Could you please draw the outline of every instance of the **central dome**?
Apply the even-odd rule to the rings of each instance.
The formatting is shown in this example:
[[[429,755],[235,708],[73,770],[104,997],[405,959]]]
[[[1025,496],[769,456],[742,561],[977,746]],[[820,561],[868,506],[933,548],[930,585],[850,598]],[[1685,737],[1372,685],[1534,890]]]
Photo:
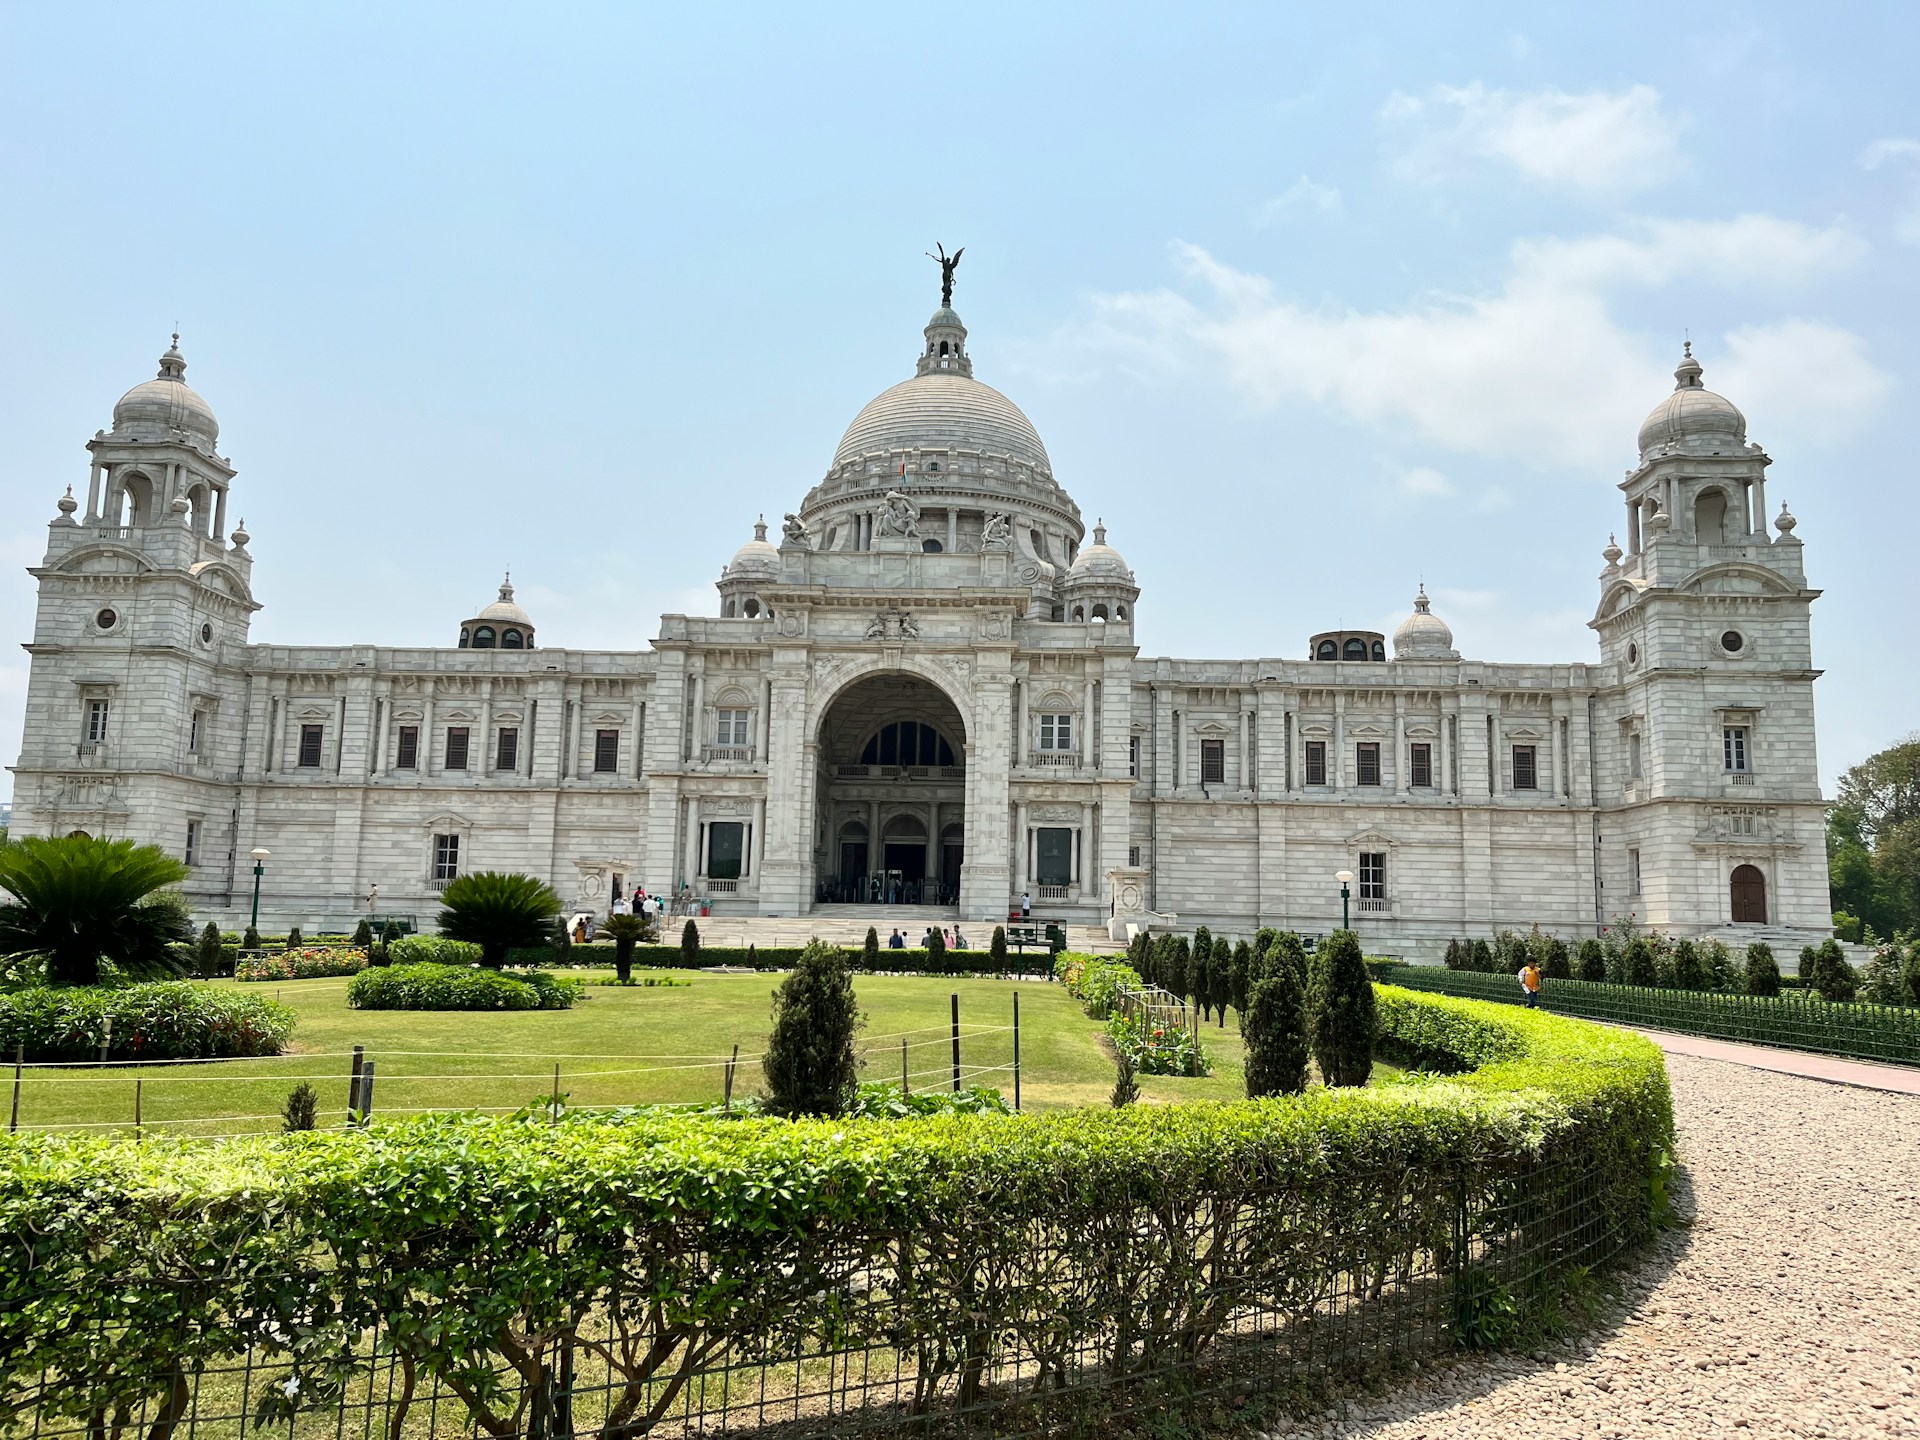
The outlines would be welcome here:
[[[833,461],[834,468],[863,455],[915,448],[965,450],[1002,455],[1051,475],[1050,459],[1032,423],[1010,399],[991,387],[968,376],[937,371],[919,374],[882,392],[858,413],[842,438]]]

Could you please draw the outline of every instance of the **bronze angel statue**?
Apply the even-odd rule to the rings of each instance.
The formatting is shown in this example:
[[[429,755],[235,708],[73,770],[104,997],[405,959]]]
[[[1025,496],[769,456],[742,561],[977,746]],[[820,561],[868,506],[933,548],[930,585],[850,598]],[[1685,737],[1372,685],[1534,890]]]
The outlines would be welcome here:
[[[957,249],[951,257],[947,256],[943,244],[937,244],[936,249],[939,254],[928,252],[928,257],[936,260],[942,271],[942,307],[950,307],[951,303],[955,271],[964,252],[964,247]]]

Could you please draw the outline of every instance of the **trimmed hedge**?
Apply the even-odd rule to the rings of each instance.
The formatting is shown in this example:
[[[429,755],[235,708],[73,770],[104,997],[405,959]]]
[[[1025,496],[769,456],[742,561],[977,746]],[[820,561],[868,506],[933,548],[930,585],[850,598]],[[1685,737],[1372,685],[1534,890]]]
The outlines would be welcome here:
[[[1920,1064],[1920,1008],[1829,1002],[1806,990],[1786,990],[1775,997],[1714,992],[1692,992],[1571,980],[1551,980],[1543,984],[1540,1003],[1546,1010],[1574,1017],[1694,1035],[1906,1064]],[[1431,966],[1399,965],[1376,972],[1391,983],[1419,990],[1515,1005],[1524,1003],[1518,983],[1509,977],[1450,971]]]
[[[481,961],[482,951],[479,945],[452,939],[438,935],[411,934],[389,942],[387,949],[389,965],[396,966],[420,964],[459,965],[476,965]],[[515,953],[549,956],[551,952],[541,949]]]
[[[295,1012],[262,996],[180,982],[164,982],[118,986],[36,987],[0,992],[0,1056],[10,1059],[23,1043],[29,1063],[98,1061],[103,1040],[108,1040],[107,1061],[219,1059],[279,1055],[293,1036]]]
[[[35,1136],[0,1142],[0,1412],[52,1420],[126,1410],[160,1440],[231,1400],[178,1378],[246,1366],[258,1425],[292,1425],[298,1411],[334,1421],[344,1403],[379,1433],[406,1434],[407,1408],[447,1429],[502,1434],[573,1427],[540,1409],[568,1387],[610,1411],[603,1433],[640,1434],[697,1399],[716,1429],[729,1402],[743,1425],[775,1418],[757,1376],[838,1375],[836,1425],[891,1424],[895,1395],[920,1395],[920,1425],[967,1413],[1030,1433],[1057,1419],[1097,1422],[1110,1385],[1136,1413],[1157,1395],[1239,1394],[1294,1385],[1304,1362],[1325,1373],[1445,1345],[1496,1341],[1499,1317],[1555,1303],[1559,1278],[1605,1262],[1656,1224],[1672,1118],[1659,1050],[1644,1040],[1543,1015],[1383,988],[1378,1007],[1382,1034],[1479,1064],[1462,1079],[1234,1103],[888,1120],[732,1121],[670,1113],[420,1117],[226,1143]],[[899,1356],[897,1376],[872,1387],[861,1357]],[[987,1383],[1044,1365],[1045,1386]]]
[[[478,968],[430,964],[409,964],[364,970],[347,987],[348,1006],[366,1010],[471,1011],[478,1010],[553,1010],[570,1008],[584,993],[583,981],[536,972],[516,975]]]

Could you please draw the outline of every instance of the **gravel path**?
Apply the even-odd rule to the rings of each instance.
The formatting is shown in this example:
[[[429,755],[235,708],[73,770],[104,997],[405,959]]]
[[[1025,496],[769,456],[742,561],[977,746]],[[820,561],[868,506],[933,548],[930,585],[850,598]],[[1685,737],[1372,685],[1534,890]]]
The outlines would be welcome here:
[[[1465,1361],[1404,1379],[1380,1397],[1358,1397],[1320,1419],[1281,1428],[1276,1435],[1412,1440],[1572,1437],[1916,1437],[1920,1426],[1920,1097],[1872,1092],[1672,1054],[1668,1060],[1688,1181],[1678,1200],[1696,1224],[1670,1233],[1623,1283],[1619,1309],[1600,1330],[1534,1355]]]

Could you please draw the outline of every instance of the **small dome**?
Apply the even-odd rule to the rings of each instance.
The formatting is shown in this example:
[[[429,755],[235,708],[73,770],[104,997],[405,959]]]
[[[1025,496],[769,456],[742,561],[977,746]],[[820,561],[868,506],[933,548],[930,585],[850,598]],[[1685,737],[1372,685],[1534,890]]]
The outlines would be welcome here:
[[[1133,574],[1120,554],[1106,544],[1106,531],[1103,522],[1096,522],[1093,543],[1080,550],[1067,575],[1067,585],[1100,581],[1115,581],[1131,586],[1134,582]]]
[[[1451,630],[1441,618],[1431,613],[1430,602],[1422,584],[1415,600],[1413,613],[1396,630],[1393,639],[1395,660],[1426,659],[1458,659]]]
[[[780,567],[778,550],[766,540],[767,526],[763,515],[754,525],[754,538],[741,546],[736,552],[726,569],[725,578],[734,579],[752,576],[778,576]]]
[[[479,620],[530,626],[532,622],[527,612],[514,601],[514,593],[509,574],[499,588],[498,599],[481,610],[475,618]]]
[[[1652,410],[1638,431],[1638,446],[1643,461],[1656,452],[1676,448],[1692,454],[1734,453],[1744,450],[1747,443],[1746,418],[1731,401],[1702,387],[1703,366],[1691,354],[1690,341],[1675,372],[1676,390]]]
[[[219,425],[208,403],[184,381],[185,360],[178,348],[178,333],[173,334],[170,349],[161,357],[159,375],[128,390],[116,404],[113,413],[113,433],[120,437],[165,440],[181,435],[202,442],[210,451],[218,439]]]

